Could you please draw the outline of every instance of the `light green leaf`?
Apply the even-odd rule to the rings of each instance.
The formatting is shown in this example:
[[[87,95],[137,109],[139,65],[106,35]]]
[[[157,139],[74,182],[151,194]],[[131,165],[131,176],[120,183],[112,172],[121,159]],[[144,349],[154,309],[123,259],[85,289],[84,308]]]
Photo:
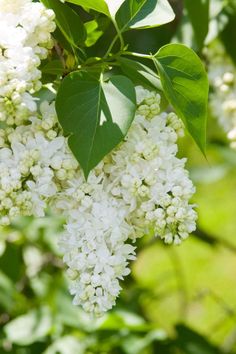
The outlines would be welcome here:
[[[36,310],[33,310],[24,315],[18,317],[10,322],[4,327],[4,331],[6,334],[8,340],[13,343],[21,345],[29,345],[39,340],[48,335],[51,329],[52,323],[51,315],[47,307],[43,307]]]
[[[110,23],[110,19],[109,19],[106,17],[100,17],[100,18],[90,21],[89,21],[84,24],[86,29],[87,35],[86,41],[85,44],[88,48],[89,47],[95,44],[98,40],[104,33],[104,32],[108,27]]]
[[[120,56],[119,61],[120,62],[122,71],[136,84],[139,84],[144,86],[148,86],[155,89],[156,90],[162,90],[160,79],[156,73],[148,67],[143,64],[139,62],[122,57],[121,58]]]
[[[116,14],[115,19],[119,28],[121,32],[125,31],[129,29],[136,29],[153,27],[160,26],[170,22],[176,17],[168,1],[166,0],[125,0],[119,9]]]
[[[205,151],[206,129],[208,94],[208,79],[204,68],[199,58],[192,50],[185,46],[180,44],[168,44],[160,49],[153,59],[159,72],[165,95],[176,111],[179,116],[184,122],[188,130],[202,151]]]
[[[80,18],[78,14],[68,6],[64,4],[57,0],[41,0],[42,3],[48,8],[53,10],[56,16],[56,23],[62,33],[69,43],[75,47],[84,42],[86,37],[86,32],[83,23]]]
[[[103,0],[68,0],[66,1],[86,8],[91,9],[104,14],[108,16],[110,16],[108,8],[106,2]]]
[[[71,353],[81,354],[85,353],[85,345],[79,340],[74,336],[72,336],[68,335],[58,339],[51,345],[47,348],[47,350],[42,354],[59,354],[57,353],[64,354],[73,354]]]
[[[119,143],[123,140],[131,124],[135,114],[136,102],[135,91],[134,86],[130,80],[123,76],[112,76],[109,82],[104,82],[100,79],[87,72],[78,71],[70,74],[64,79],[59,89],[56,101],[56,108],[59,120],[65,133],[70,135],[68,140],[70,148],[79,162],[84,172],[85,178],[87,178],[89,173],[102,159],[107,154]]]
[[[194,32],[195,39],[199,50],[203,48],[204,41],[208,33],[209,15],[209,0],[185,0],[185,8],[187,9],[188,15],[192,25]],[[201,19],[200,21],[198,20]]]

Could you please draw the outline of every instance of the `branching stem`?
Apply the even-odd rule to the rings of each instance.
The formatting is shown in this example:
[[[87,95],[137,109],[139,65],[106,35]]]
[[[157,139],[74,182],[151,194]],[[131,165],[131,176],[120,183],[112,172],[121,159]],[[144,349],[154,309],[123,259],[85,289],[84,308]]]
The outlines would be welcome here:
[[[115,37],[113,39],[107,51],[104,56],[104,58],[107,58],[111,52],[111,51],[118,39],[120,39],[120,50],[122,51],[124,49],[125,45],[124,40],[122,34],[115,21],[116,20],[113,20],[113,24],[115,28],[117,33]]]

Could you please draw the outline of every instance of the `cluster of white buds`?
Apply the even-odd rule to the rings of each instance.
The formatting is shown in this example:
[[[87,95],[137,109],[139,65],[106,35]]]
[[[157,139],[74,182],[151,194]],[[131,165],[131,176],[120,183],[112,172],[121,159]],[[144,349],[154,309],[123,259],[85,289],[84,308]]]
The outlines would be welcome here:
[[[40,113],[30,118],[31,124],[18,126],[14,129],[10,128],[0,130],[0,134],[3,146],[0,150],[0,166],[1,170],[0,183],[0,204],[1,214],[0,223],[5,224],[9,223],[13,217],[20,215],[27,215],[44,216],[44,212],[50,200],[60,189],[64,181],[73,178],[78,164],[69,150],[67,146],[66,139],[61,135],[61,131],[58,126],[54,103],[43,102],[40,107]]]

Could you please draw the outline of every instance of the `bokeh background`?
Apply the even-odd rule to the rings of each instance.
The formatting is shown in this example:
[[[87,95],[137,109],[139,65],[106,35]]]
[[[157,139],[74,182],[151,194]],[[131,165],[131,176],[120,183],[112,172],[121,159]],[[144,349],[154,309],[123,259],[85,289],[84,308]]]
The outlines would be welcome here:
[[[90,317],[79,308],[73,306],[68,290],[64,267],[57,245],[64,221],[49,214],[43,219],[21,218],[9,227],[0,229],[0,353],[33,354],[163,354],[236,354],[236,150],[231,148],[225,133],[218,123],[219,117],[209,109],[207,160],[188,136],[181,140],[179,155],[188,157],[187,166],[197,189],[194,199],[199,216],[197,232],[179,246],[167,246],[157,239],[153,240],[146,236],[139,241],[137,259],[132,265],[132,272],[122,284],[123,290],[115,308],[102,318],[96,319]],[[126,36],[131,50],[150,53],[170,41],[184,43],[196,50],[208,69],[212,64],[211,59],[215,53],[221,53],[223,64],[226,57],[233,67],[236,62],[236,0],[172,0],[171,3],[176,13],[176,20],[172,23],[157,29],[143,31],[140,37],[136,32],[131,32]],[[101,39],[97,43],[97,51],[101,53],[106,46]],[[210,93],[214,95],[214,88],[210,87]]]

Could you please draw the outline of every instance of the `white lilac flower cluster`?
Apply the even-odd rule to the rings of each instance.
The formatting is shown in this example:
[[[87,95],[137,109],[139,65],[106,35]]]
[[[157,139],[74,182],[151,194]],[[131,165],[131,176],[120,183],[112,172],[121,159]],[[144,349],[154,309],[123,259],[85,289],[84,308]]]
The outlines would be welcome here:
[[[2,44],[1,64],[11,65],[6,78],[1,74],[2,85],[0,109],[2,119],[8,123],[4,129],[0,129],[0,197],[1,225],[9,224],[13,218],[19,215],[32,215],[43,217],[48,205],[56,213],[64,215],[66,221],[64,234],[60,241],[60,245],[71,281],[70,291],[74,296],[74,304],[80,305],[87,311],[99,315],[112,308],[121,289],[119,283],[129,272],[129,261],[135,259],[135,248],[132,243],[139,237],[148,234],[159,237],[167,243],[179,243],[195,229],[196,213],[189,201],[195,191],[185,168],[185,160],[177,157],[177,138],[183,135],[182,123],[174,113],[160,112],[160,95],[137,86],[137,100],[138,106],[135,119],[125,140],[100,162],[85,181],[83,173],[68,147],[67,142],[57,121],[54,102],[43,101],[37,111],[34,107],[22,111],[23,95],[28,95],[32,101],[31,93],[37,89],[40,76],[37,72],[36,57],[44,56],[45,43],[50,46],[50,32],[54,28],[50,20],[53,16],[37,3],[25,0],[18,0],[13,3],[0,0],[1,19],[9,18],[12,34],[19,35],[19,47],[13,45],[15,51],[32,52],[21,73],[20,64],[24,65],[23,57],[12,64],[7,46]],[[19,105],[12,99],[17,92],[20,94]],[[4,98],[9,99],[9,110]],[[19,85],[25,88],[18,92]],[[10,85],[14,88],[3,90]],[[8,97],[5,92],[12,92]],[[36,13],[32,22],[32,14]],[[29,67],[33,68],[34,76]],[[5,43],[12,43],[10,39]]]
[[[236,148],[236,70],[233,64],[225,56],[219,55],[212,61],[209,70],[209,75],[210,81],[213,87],[213,91],[210,97],[210,104],[213,114],[217,118],[220,125],[224,130],[227,134],[227,136],[230,141],[233,148]]]
[[[36,109],[36,104],[32,95],[41,88],[41,73],[38,68],[41,59],[45,59],[48,53],[48,49],[52,47],[52,42],[50,34],[55,29],[54,18],[54,14],[51,10],[47,10],[41,3],[34,3],[30,0],[0,0],[0,98],[0,121],[4,121],[9,125],[20,124],[30,116]]]
[[[179,243],[195,230],[196,213],[188,202],[194,192],[194,188],[184,167],[185,159],[176,158],[177,148],[176,142],[178,137],[183,135],[182,123],[174,113],[160,113],[160,98],[159,94],[137,87],[138,107],[135,119],[124,142],[104,159],[90,174],[87,182],[85,182],[81,170],[78,169],[74,178],[68,182],[68,186],[57,196],[55,204],[56,210],[65,215],[67,220],[65,233],[60,243],[64,256],[64,261],[69,266],[68,274],[71,279],[71,292],[74,296],[74,303],[82,306],[86,311],[100,314],[108,310],[113,306],[120,291],[119,281],[129,273],[128,262],[135,258],[135,249],[131,243],[137,238],[150,233],[161,238],[167,243]]]
[[[53,211],[64,215],[66,219],[65,232],[60,242],[61,249],[64,254],[64,261],[69,266],[68,274],[71,279],[71,292],[74,296],[74,303],[82,305],[85,310],[99,314],[111,308],[121,289],[119,283],[129,272],[128,263],[135,258],[135,248],[131,243],[137,238],[149,233],[160,237],[167,243],[173,242],[177,244],[195,229],[196,214],[189,200],[194,192],[194,188],[184,167],[185,160],[176,158],[177,148],[176,142],[178,137],[183,135],[182,124],[174,113],[159,113],[160,95],[137,87],[137,94],[139,103],[135,119],[125,141],[104,159],[90,174],[86,183],[82,172],[67,145],[67,140],[63,136],[56,117],[54,103],[43,102],[40,107],[40,113],[30,119],[31,124],[21,125],[14,129],[10,128],[0,131],[3,146],[0,150],[0,166],[1,170],[0,191],[1,224],[8,224],[11,218],[17,215],[30,215],[43,216],[47,206],[50,205]]]

